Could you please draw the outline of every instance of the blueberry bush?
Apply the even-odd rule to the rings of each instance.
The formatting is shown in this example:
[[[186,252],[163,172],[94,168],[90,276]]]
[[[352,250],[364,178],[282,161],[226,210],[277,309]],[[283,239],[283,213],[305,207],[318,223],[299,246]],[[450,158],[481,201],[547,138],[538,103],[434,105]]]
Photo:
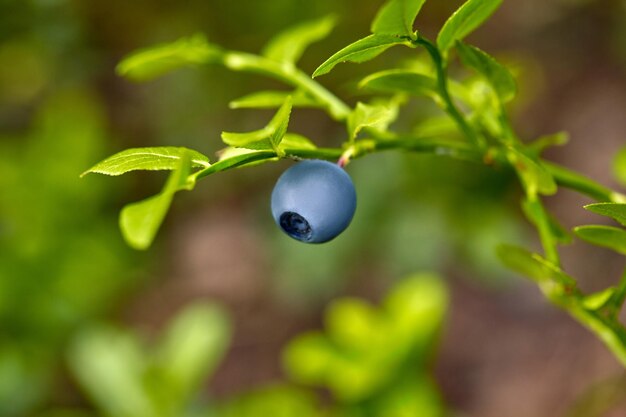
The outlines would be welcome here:
[[[193,188],[198,180],[222,171],[283,159],[323,159],[335,161],[342,167],[365,155],[389,150],[426,153],[488,165],[498,170],[514,170],[525,194],[520,204],[530,223],[535,225],[544,253],[504,244],[496,252],[505,265],[535,281],[547,299],[566,311],[600,338],[622,364],[626,365],[626,331],[617,318],[626,296],[626,273],[611,287],[597,293],[585,294],[577,287],[575,277],[562,269],[558,246],[570,240],[570,235],[546,209],[542,199],[556,193],[560,187],[571,189],[598,201],[585,207],[600,215],[611,217],[623,226],[626,213],[626,196],[565,167],[541,158],[545,149],[566,143],[565,134],[545,135],[530,141],[522,140],[512,128],[506,105],[516,97],[516,81],[512,73],[487,52],[464,42],[464,38],[479,27],[501,5],[501,0],[468,0],[442,26],[435,40],[428,39],[413,29],[414,20],[425,2],[421,0],[395,0],[384,3],[371,24],[371,34],[351,43],[327,59],[309,76],[295,65],[308,45],[324,38],[336,23],[331,16],[292,27],[270,40],[260,54],[227,50],[197,35],[136,52],[122,61],[117,68],[120,75],[136,81],[147,81],[183,66],[222,65],[231,70],[255,73],[273,78],[289,86],[291,90],[259,91],[231,102],[231,108],[279,108],[265,127],[251,132],[222,132],[222,140],[227,147],[222,150],[218,160],[211,163],[207,157],[195,151],[180,147],[140,148],[125,150],[102,161],[84,172],[117,175],[136,170],[171,170],[170,176],[161,193],[148,199],[127,205],[120,214],[120,226],[127,243],[138,249],[146,249],[151,244],[176,192]],[[404,65],[362,76],[357,87],[372,94],[370,98],[350,106],[316,80],[342,63],[360,63],[374,59],[392,47],[405,47],[414,55],[424,52]],[[335,148],[319,147],[311,140],[288,131],[289,117],[294,107],[320,107],[329,117],[346,125],[346,140]],[[431,98],[452,123],[435,131],[394,132],[390,127],[412,95]],[[585,241],[626,254],[626,231],[619,227],[590,225],[574,228],[574,234]],[[616,159],[616,174],[623,176],[623,154]],[[455,79],[451,74],[458,64],[461,76]]]

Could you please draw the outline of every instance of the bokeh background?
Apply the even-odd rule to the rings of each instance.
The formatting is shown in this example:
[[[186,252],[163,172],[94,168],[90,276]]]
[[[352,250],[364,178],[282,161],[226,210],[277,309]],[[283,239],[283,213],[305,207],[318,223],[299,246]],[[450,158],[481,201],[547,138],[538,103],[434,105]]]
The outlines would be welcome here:
[[[294,23],[334,12],[341,20],[329,38],[310,47],[300,64],[308,73],[339,48],[365,35],[381,1],[275,0],[234,2],[224,0],[148,1],[0,0],[0,416],[73,416],[114,415],[98,407],[76,371],[74,339],[104,323],[150,342],[181,309],[199,299],[215,300],[231,318],[233,337],[213,376],[202,378],[201,398],[228,399],[286,377],[279,357],[288,341],[305,330],[322,328],[324,306],[337,297],[350,295],[377,303],[395,282],[417,271],[437,271],[449,286],[450,300],[437,355],[428,363],[451,415],[492,416],[626,415],[623,369],[593,336],[544,300],[533,284],[502,269],[492,251],[499,242],[537,243],[517,207],[520,195],[514,176],[439,158],[385,154],[367,157],[349,165],[359,195],[359,208],[351,229],[330,244],[311,247],[289,240],[273,225],[268,205],[272,185],[289,162],[227,172],[202,180],[192,193],[179,193],[156,242],[148,252],[135,252],[125,245],[117,227],[117,213],[124,204],[155,194],[166,177],[158,173],[138,173],[118,178],[78,177],[81,172],[104,157],[128,147],[170,145],[190,147],[212,156],[220,149],[219,132],[259,129],[271,115],[271,111],[228,110],[229,101],[254,91],[278,86],[273,81],[216,67],[186,69],[149,83],[134,84],[115,76],[114,65],[134,49],[202,32],[212,41],[230,49],[257,52],[272,35]],[[626,141],[626,3],[618,0],[508,0],[486,25],[470,37],[473,42],[515,68],[521,94],[512,110],[517,131],[526,139],[563,130],[570,132],[570,144],[551,151],[548,157],[615,188],[610,167],[613,157]],[[566,270],[579,277],[582,289],[596,291],[616,282],[625,262],[604,250],[576,242],[564,248]],[[392,49],[385,57],[360,66],[346,64],[319,81],[353,104],[359,99],[353,83],[362,76],[412,52]],[[344,139],[344,129],[317,110],[297,110],[289,127],[323,145],[337,145]],[[562,190],[548,205],[567,227],[602,221],[581,209],[589,200]],[[434,38],[440,26],[461,1],[428,1],[416,23],[420,31]],[[402,123],[410,123],[426,116],[430,110],[417,101]],[[611,406],[606,414],[590,414],[597,401]]]

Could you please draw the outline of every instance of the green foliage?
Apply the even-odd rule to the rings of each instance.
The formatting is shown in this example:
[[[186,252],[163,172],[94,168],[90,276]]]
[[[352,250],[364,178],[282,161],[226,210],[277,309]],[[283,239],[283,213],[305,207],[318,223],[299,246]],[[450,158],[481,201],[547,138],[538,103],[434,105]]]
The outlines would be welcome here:
[[[580,226],[575,228],[574,231],[578,237],[596,245],[606,247],[624,255],[626,255],[626,230],[610,226],[592,225],[587,226]]]
[[[168,210],[175,193],[180,190],[188,190],[192,189],[195,183],[195,178],[190,176],[191,162],[190,155],[186,152],[181,155],[176,168],[171,173],[162,191],[158,194],[147,199],[125,206],[121,212],[119,221],[123,236],[129,245],[136,249],[147,249],[151,244]]]
[[[372,59],[391,47],[397,45],[404,45],[410,47],[415,47],[409,40],[392,35],[382,34],[373,34],[359,40],[347,46],[333,55],[320,65],[313,73],[313,78],[330,72],[337,64],[347,62],[362,63]]]
[[[456,48],[464,64],[473,69],[483,76],[484,76],[496,93],[500,101],[504,103],[511,101],[514,97],[516,93],[516,85],[515,80],[512,75],[506,68],[489,55],[476,47],[457,41]]]
[[[359,87],[375,92],[390,93],[406,93],[418,96],[426,96],[437,97],[437,89],[436,80],[429,76],[410,70],[393,69],[379,72],[370,75],[365,78],[359,83]]]
[[[501,246],[498,253],[504,264],[534,280],[546,297],[596,334],[622,363],[626,364],[626,330],[615,318],[626,297],[626,276],[611,295],[584,295],[577,287],[575,278],[562,269],[558,245],[570,242],[571,237],[543,205],[543,197],[555,194],[559,187],[566,187],[612,206],[591,209],[623,221],[621,205],[626,204],[626,196],[573,171],[543,159],[542,153],[547,147],[565,144],[566,136],[562,134],[543,136],[527,144],[514,131],[505,105],[515,97],[517,86],[509,70],[484,51],[461,41],[486,21],[501,4],[503,0],[468,0],[444,23],[434,43],[413,29],[414,20],[425,2],[421,0],[389,0],[382,6],[371,26],[372,34],[344,47],[322,63],[313,73],[312,78],[328,73],[340,62],[367,62],[394,45],[425,49],[426,55],[416,57],[409,69],[393,67],[363,77],[360,86],[375,95],[350,106],[296,67],[295,63],[308,45],[326,36],[334,24],[334,18],[325,18],[297,25],[274,38],[261,54],[223,50],[199,40],[200,58],[192,58],[169,44],[127,59],[121,67],[137,68],[138,77],[130,71],[121,71],[132,78],[141,79],[189,63],[218,63],[231,70],[260,74],[288,85],[288,91],[262,91],[231,102],[233,108],[279,108],[271,122],[263,129],[245,133],[222,133],[222,139],[229,147],[221,151],[219,161],[192,172],[190,163],[174,172],[162,193],[135,209],[132,219],[135,247],[148,247],[174,193],[181,188],[191,188],[196,180],[220,171],[287,158],[315,158],[338,160],[342,166],[364,155],[395,149],[405,152],[426,153],[499,168],[503,177],[516,172],[523,192],[522,209],[539,234],[543,253],[534,253],[518,247]],[[398,369],[407,352],[417,348],[410,341],[390,349],[376,343],[381,333],[389,340],[404,340],[398,329],[403,320],[391,325],[383,317],[390,313],[387,305],[381,310],[354,300],[331,308],[328,314],[327,333],[313,333],[296,340],[286,354],[288,366],[293,375],[304,382],[327,387],[344,402],[362,401],[374,392],[380,395],[390,376],[385,369]],[[286,131],[292,107],[315,107],[326,111],[330,117],[346,126],[347,135],[341,143],[329,148],[318,147],[311,141]],[[390,124],[402,115],[411,94],[433,100],[440,112],[411,126],[400,125],[396,132]],[[574,230],[579,237],[624,253],[626,231],[605,226],[582,226]],[[458,62],[447,59],[454,46],[461,58],[459,64],[477,74],[465,79],[454,79],[448,69]],[[618,178],[622,178],[623,156],[619,155],[615,165]],[[364,353],[360,351],[365,337],[372,338]],[[163,67],[162,55],[176,57]],[[333,323],[351,322],[349,330]],[[370,345],[385,353],[371,354]],[[413,317],[404,310],[402,317]],[[323,255],[322,259],[340,259]]]
[[[261,55],[273,60],[294,64],[299,60],[305,50],[309,45],[327,37],[336,24],[337,19],[333,16],[328,16],[320,19],[302,23],[286,30],[279,34],[267,43]]]
[[[585,206],[585,210],[586,209],[595,213],[612,218],[621,224],[621,225],[626,226],[626,203],[596,203],[594,204],[590,204]]]
[[[188,155],[190,162],[191,168],[205,168],[210,166],[209,159],[205,156],[196,151],[181,147],[155,147],[151,148],[135,148],[122,151],[100,162],[84,172],[81,176],[91,173],[95,173],[116,176],[135,170],[176,170],[179,166],[182,158]]]
[[[20,135],[0,138],[0,286],[0,326],[2,333],[0,340],[0,415],[7,416],[31,415],[47,402],[57,383],[59,368],[58,358],[72,333],[78,327],[109,311],[116,300],[138,282],[135,273],[129,270],[134,260],[117,233],[111,233],[116,226],[107,209],[109,202],[114,196],[106,183],[94,181],[87,187],[76,175],[101,154],[109,151],[103,111],[94,93],[81,88],[49,92],[33,117],[32,125]]]
[[[385,4],[379,11],[372,23],[371,28],[371,33],[378,34],[405,35],[405,36],[414,37],[413,27],[413,23],[417,15],[425,2],[425,0],[388,0]]]
[[[139,81],[143,81],[150,80],[168,73],[174,70],[182,67],[203,64],[221,59],[221,53],[220,49],[213,45],[209,44],[204,36],[200,34],[195,35],[187,38],[182,38],[174,42],[151,47],[140,50],[130,55],[118,64],[117,69],[118,74],[132,80]]]
[[[223,142],[230,146],[255,150],[273,150],[279,156],[283,154],[280,144],[287,131],[292,105],[291,96],[288,96],[280,108],[269,123],[263,129],[246,133],[238,133],[222,132],[222,138]]]
[[[437,39],[437,45],[440,51],[445,54],[456,42],[463,39],[483,23],[501,4],[503,0],[468,0],[449,18],[439,32]]]
[[[403,374],[407,363],[420,363],[429,353],[442,322],[447,306],[447,294],[440,277],[423,274],[408,278],[400,283],[387,295],[380,308],[376,308],[359,299],[345,298],[334,301],[327,309],[325,319],[326,333],[310,332],[297,338],[285,349],[284,362],[287,370],[295,380],[311,385],[327,387],[339,401],[350,403],[360,402],[380,393],[397,382],[397,374]]]
[[[67,358],[74,375],[100,410],[110,417],[160,417],[184,415],[193,396],[203,381],[213,370],[223,355],[230,336],[230,326],[224,312],[213,304],[196,302],[177,315],[165,331],[161,341],[148,351],[133,332],[102,325],[88,329],[76,336]]]
[[[352,142],[355,140],[361,130],[365,128],[369,128],[386,131],[388,124],[393,121],[397,115],[397,112],[390,106],[382,104],[374,105],[370,105],[358,102],[354,111],[349,116],[347,120],[347,125],[348,135]]]

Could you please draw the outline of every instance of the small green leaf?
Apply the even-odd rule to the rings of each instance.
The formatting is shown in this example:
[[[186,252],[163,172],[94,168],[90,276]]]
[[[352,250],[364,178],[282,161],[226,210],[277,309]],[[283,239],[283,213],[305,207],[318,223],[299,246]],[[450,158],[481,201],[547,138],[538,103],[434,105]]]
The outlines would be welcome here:
[[[588,295],[583,298],[582,303],[586,309],[594,311],[602,309],[611,299],[615,293],[615,288],[609,287],[604,290],[594,293]]]
[[[81,174],[81,177],[91,173],[96,173],[114,176],[121,175],[127,172],[137,170],[171,170],[175,169],[179,166],[181,158],[185,154],[189,155],[192,168],[205,168],[210,166],[209,159],[204,155],[196,151],[181,147],[150,147],[148,148],[133,148],[122,151],[105,159]]]
[[[619,151],[615,157],[613,168],[614,174],[616,178],[622,185],[626,186],[626,147]]]
[[[545,150],[550,147],[557,146],[562,146],[566,144],[569,140],[569,136],[567,132],[558,132],[556,133],[542,136],[538,138],[528,145],[529,150],[531,150],[534,154],[539,155]]]
[[[315,144],[310,140],[302,135],[291,133],[286,133],[281,142],[279,146],[283,149],[297,150],[308,149],[313,150],[317,148]]]
[[[255,108],[259,109],[270,108],[278,108],[284,103],[288,96],[292,96],[292,105],[295,107],[321,107],[322,105],[309,95],[299,89],[292,92],[284,91],[262,91],[250,94],[232,101],[228,104],[231,109],[248,108]]]
[[[284,102],[270,122],[262,129],[251,132],[241,133],[223,132],[221,136],[224,143],[230,146],[256,150],[273,150],[279,153],[279,145],[285,134],[288,126],[292,104],[291,96],[287,96]]]
[[[371,26],[371,32],[375,34],[381,34],[402,35],[413,36],[413,24],[416,17],[426,0],[388,0],[381,8],[378,12]]]
[[[396,45],[404,45],[410,47],[415,47],[410,40],[403,38],[391,35],[373,34],[357,41],[347,46],[333,55],[318,67],[313,74],[313,78],[327,73],[331,71],[337,64],[345,62],[352,62],[359,63],[371,60],[389,48]]]
[[[595,213],[612,218],[624,226],[626,226],[626,203],[595,203],[584,206],[584,208]]]
[[[626,255],[626,230],[610,226],[594,225],[587,226],[581,226],[574,228],[574,231],[578,237],[586,241],[595,245],[605,247],[613,250],[623,255]]]
[[[216,46],[208,43],[205,37],[199,33],[193,36],[182,38],[174,42],[154,46],[136,51],[125,58],[117,65],[116,70],[118,74],[134,81],[146,81],[165,74],[181,67],[220,61],[222,56],[221,50]]]
[[[515,168],[528,195],[534,195],[538,193],[546,195],[551,195],[557,192],[557,186],[552,176],[548,171],[541,163],[530,158],[515,148],[511,147],[507,149],[507,158],[510,164]]]
[[[496,250],[497,255],[504,265],[516,272],[528,277],[539,283],[552,282],[568,286],[575,285],[575,280],[564,272],[557,266],[551,263],[539,255],[528,251],[525,249],[511,245],[499,245]]]
[[[457,40],[461,40],[484,22],[501,4],[503,0],[468,0],[448,19],[440,31],[437,38],[437,44],[440,51],[444,54],[452,47]]]
[[[159,383],[168,387],[168,396],[180,402],[185,403],[198,387],[216,368],[224,354],[230,338],[230,324],[225,312],[213,304],[205,302],[194,302],[178,314],[168,326],[155,352],[153,365],[156,366],[158,374],[162,379]],[[178,404],[181,408],[187,404]]]
[[[327,16],[320,19],[301,23],[290,28],[280,33],[269,42],[263,51],[263,55],[276,61],[293,63],[297,62],[306,48],[311,44],[324,38],[331,32],[335,25],[337,20],[335,16]]]
[[[433,96],[437,95],[437,83],[435,79],[427,75],[421,74],[410,70],[392,69],[371,74],[360,82],[358,87],[377,92],[400,93],[406,93],[418,96]]]
[[[162,191],[158,194],[147,199],[127,205],[121,210],[119,222],[122,233],[127,243],[135,249],[144,250],[150,246],[169,208],[174,195],[179,190],[193,188],[195,181],[195,177],[189,175],[190,171],[190,159],[189,154],[183,154],[179,162],[178,168],[172,171]]]
[[[479,49],[473,46],[465,44],[460,41],[456,41],[456,47],[462,61],[465,65],[475,70],[485,78],[494,90],[502,103],[508,102],[514,98],[517,88],[515,80],[507,68],[500,64],[491,56]]]
[[[367,127],[384,130],[390,122],[394,119],[396,115],[392,107],[381,105],[370,105],[358,102],[356,108],[348,117],[347,123],[348,133],[350,140],[354,140],[362,129]]]
[[[159,415],[144,388],[142,378],[145,365],[145,358],[138,341],[132,334],[112,328],[99,325],[91,325],[84,330],[80,331],[69,347],[67,358],[70,369],[80,384],[105,415],[114,416],[144,416]]]

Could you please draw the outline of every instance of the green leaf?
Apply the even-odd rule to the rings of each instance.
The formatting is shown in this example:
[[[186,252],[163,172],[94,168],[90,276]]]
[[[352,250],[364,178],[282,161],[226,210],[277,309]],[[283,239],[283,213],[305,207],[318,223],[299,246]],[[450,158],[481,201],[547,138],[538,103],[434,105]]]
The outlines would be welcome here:
[[[528,277],[539,283],[553,282],[568,286],[575,285],[575,280],[564,272],[557,266],[537,254],[529,252],[525,249],[511,245],[501,245],[496,248],[496,253],[499,259],[510,269]]]
[[[155,409],[143,387],[142,377],[145,366],[145,358],[138,342],[131,334],[112,328],[101,326],[91,326],[86,330],[79,332],[69,348],[67,358],[71,371],[91,398],[106,415],[113,416],[143,416],[158,415],[158,410]]]
[[[569,136],[567,132],[558,132],[556,133],[542,136],[538,138],[528,145],[529,150],[531,150],[534,154],[539,155],[545,150],[550,147],[557,146],[562,146],[566,144],[569,140]]]
[[[313,150],[317,148],[315,144],[310,140],[302,135],[291,133],[286,133],[281,142],[279,146],[283,149],[299,150],[306,149]]]
[[[507,68],[500,64],[492,57],[480,49],[470,45],[465,44],[458,40],[456,43],[457,50],[463,63],[467,66],[475,70],[485,78],[494,90],[502,103],[508,102],[514,98],[517,88],[515,80]]]
[[[221,61],[222,51],[216,46],[208,43],[205,37],[199,33],[193,36],[182,38],[174,42],[162,44],[139,50],[124,58],[116,67],[116,72],[120,75],[134,81],[146,81],[165,74],[181,67]]]
[[[416,17],[426,0],[388,0],[378,12],[371,26],[371,33],[378,34],[404,35],[413,36],[413,24]]]
[[[457,40],[461,40],[482,24],[501,4],[503,0],[468,0],[448,19],[440,31],[437,38],[437,45],[443,55],[452,47]]]
[[[626,226],[626,203],[595,203],[584,206],[584,208],[595,213],[612,218],[624,226]]]
[[[616,178],[622,185],[626,186],[626,146],[616,154],[614,162],[613,167],[614,174]]]
[[[577,236],[586,241],[595,245],[605,247],[613,250],[623,255],[626,255],[626,231],[622,229],[610,226],[594,225],[587,226],[580,226],[573,229]]]
[[[322,105],[309,95],[299,89],[292,92],[284,91],[262,91],[250,94],[232,101],[228,104],[231,109],[248,108],[256,108],[260,109],[269,108],[278,108],[284,103],[288,96],[292,96],[292,105],[295,107],[322,107]]]
[[[534,195],[538,193],[546,195],[551,195],[557,192],[557,186],[551,174],[541,163],[530,158],[515,148],[509,147],[507,150],[507,158],[518,174],[526,192],[530,195]]]
[[[283,104],[268,124],[262,129],[251,132],[241,133],[223,132],[221,136],[224,143],[231,146],[257,150],[273,150],[279,154],[279,145],[287,130],[292,106],[291,96],[287,96]]]
[[[354,140],[362,129],[367,127],[384,130],[391,121],[395,118],[396,114],[393,108],[383,105],[370,105],[358,102],[354,111],[348,116],[347,125],[348,133],[350,140]]]
[[[615,293],[615,288],[609,287],[604,290],[594,293],[588,295],[583,298],[582,303],[586,309],[594,311],[599,310],[606,306],[609,301],[611,300]]]
[[[411,70],[394,69],[378,72],[370,75],[365,78],[359,83],[359,87],[376,92],[399,93],[406,93],[418,96],[433,96],[437,95],[437,83],[435,79],[427,75],[421,74]]]
[[[320,19],[301,23],[290,28],[280,33],[269,42],[263,51],[263,55],[276,61],[293,63],[297,62],[306,48],[311,44],[324,38],[331,32],[335,25],[337,20],[335,16],[327,16]]]
[[[190,155],[185,153],[182,156],[179,162],[179,166],[171,173],[162,191],[158,194],[147,199],[127,205],[121,210],[119,222],[122,233],[127,243],[135,249],[144,250],[150,246],[170,206],[174,195],[178,190],[185,189],[192,189],[195,183],[195,177],[189,175],[191,166]]]
[[[179,406],[184,406],[201,383],[214,371],[225,353],[231,334],[230,323],[224,311],[212,303],[204,302],[194,302],[178,314],[168,326],[156,350],[153,363],[160,377],[159,385],[167,386],[167,396],[182,402]]]
[[[384,323],[382,321],[376,308],[364,300],[357,298],[344,297],[332,302],[327,308],[325,314],[325,326],[329,337],[336,345],[353,352],[364,352],[371,348],[375,341],[380,338]]]
[[[118,176],[130,171],[139,170],[172,170],[177,168],[183,155],[188,154],[192,168],[205,168],[210,166],[209,159],[204,155],[196,151],[181,147],[147,147],[145,148],[133,148],[122,151],[105,159],[81,174],[81,177],[91,173],[96,173],[114,176]]]
[[[319,384],[324,383],[331,366],[336,351],[326,336],[320,332],[309,332],[300,335],[290,341],[284,350],[282,356],[282,361],[286,370],[292,378],[298,382],[308,384]]]
[[[313,74],[313,78],[330,72],[338,63],[349,62],[359,63],[371,60],[389,48],[396,45],[404,45],[410,47],[415,47],[410,40],[391,35],[373,34],[357,41],[347,46],[330,57],[315,70]]]

